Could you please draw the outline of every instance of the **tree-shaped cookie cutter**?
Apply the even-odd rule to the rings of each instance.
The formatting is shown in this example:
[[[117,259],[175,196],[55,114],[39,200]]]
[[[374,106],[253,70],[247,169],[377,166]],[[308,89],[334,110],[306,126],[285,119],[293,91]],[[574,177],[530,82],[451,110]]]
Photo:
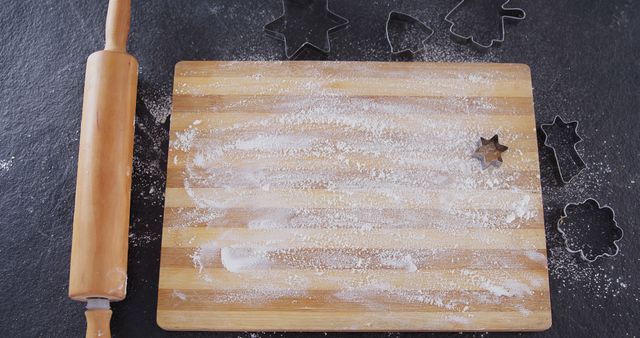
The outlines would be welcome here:
[[[463,43],[468,42],[480,49],[487,50],[504,42],[506,37],[505,20],[509,19],[518,21],[526,19],[526,12],[520,8],[510,8],[506,7],[511,0],[507,0],[500,6],[501,31],[501,35],[499,39],[492,39],[488,46],[477,41],[473,35],[469,35],[467,36],[456,33],[454,29],[455,27],[455,22],[450,17],[459,10],[466,0],[461,0],[453,9],[446,14],[445,21],[450,24],[449,31],[450,35]]]
[[[408,14],[396,11],[390,11],[386,24],[386,38],[391,49],[391,54],[398,54],[409,53],[414,55],[425,49],[426,42],[429,40],[434,33],[434,30],[418,19]],[[403,47],[395,48],[397,47],[391,36],[392,25],[395,23],[402,23],[408,25],[415,25],[426,31],[429,31],[426,37],[420,41],[420,45],[414,48],[410,47]]]
[[[264,30],[267,35],[273,38],[284,42],[285,46],[285,54],[288,59],[294,59],[307,47],[326,54],[330,53],[331,49],[330,39],[330,35],[347,27],[350,21],[330,10],[329,5],[329,0],[282,0],[282,5],[283,11],[281,16],[264,26]],[[300,8],[307,6],[316,1],[325,1],[324,14],[328,20],[332,21],[335,24],[326,30],[325,46],[320,46],[311,42],[307,41],[303,43],[296,49],[292,52],[289,44],[289,40],[284,32],[288,15],[290,11],[289,6],[296,6]]]
[[[570,203],[565,206],[561,217],[557,223],[557,228],[563,238],[566,249],[572,253],[579,253],[581,258],[588,262],[593,262],[602,257],[615,257],[620,251],[619,247],[617,243],[623,238],[624,233],[617,223],[614,210],[608,206],[600,206],[599,202],[593,199],[588,199],[581,203]],[[578,231],[585,232],[589,231],[593,232],[589,224],[584,225],[589,221],[598,221],[598,218],[604,218],[609,223],[607,228],[603,229],[609,233],[601,233],[600,235],[608,236],[605,243],[607,249],[613,249],[613,254],[603,250],[598,253],[594,253],[595,250],[588,245],[583,244],[576,247],[573,241],[574,236],[569,233],[573,225],[573,231]],[[581,219],[579,213],[588,213],[588,217]],[[576,230],[576,225],[581,228]]]

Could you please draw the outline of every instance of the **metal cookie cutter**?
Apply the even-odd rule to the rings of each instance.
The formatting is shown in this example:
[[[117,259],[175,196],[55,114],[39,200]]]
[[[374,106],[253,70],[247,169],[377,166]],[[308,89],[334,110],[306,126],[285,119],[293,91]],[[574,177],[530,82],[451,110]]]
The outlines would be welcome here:
[[[467,0],[462,0],[450,11],[449,11],[445,17],[445,21],[450,24],[449,31],[450,35],[457,40],[464,43],[469,42],[474,46],[480,49],[487,50],[504,42],[506,36],[505,25],[505,20],[510,19],[519,21],[526,19],[526,12],[520,8],[510,8],[506,7],[511,0],[507,0],[500,6],[501,32],[501,36],[497,39],[492,39],[490,43],[486,45],[476,41],[475,37],[471,35],[467,36],[456,33],[454,29],[455,23],[450,17],[457,12],[465,2]]]
[[[556,116],[551,124],[542,124],[541,129],[545,137],[544,144],[553,150],[554,156],[557,164],[560,177],[563,183],[568,183],[584,169],[588,167],[578,153],[576,147],[578,143],[582,142],[582,137],[576,132],[579,125],[578,121],[565,122],[560,116]]]
[[[611,257],[616,256],[619,252],[619,248],[617,242],[623,238],[623,231],[617,224],[615,217],[615,213],[612,208],[605,206],[601,207],[599,203],[593,199],[587,199],[583,203],[577,204],[568,204],[564,207],[562,217],[558,220],[557,227],[563,238],[568,251],[572,253],[580,253],[581,258],[588,262],[593,262],[599,258],[606,256]]]
[[[472,156],[480,160],[482,165],[482,169],[484,170],[491,166],[498,168],[503,164],[502,153],[506,152],[509,148],[499,143],[499,137],[496,133],[491,139],[486,139],[483,137],[481,137],[478,147]]]
[[[416,18],[407,14],[395,11],[391,11],[386,22],[386,37],[391,49],[391,54],[398,54],[409,53],[414,55],[425,49],[426,41],[434,34],[434,30],[429,27],[424,23]]]
[[[347,27],[349,20],[337,14],[329,9],[329,0],[282,0],[283,13],[280,17],[264,26],[264,30],[267,35],[271,37],[284,42],[285,46],[285,54],[288,59],[292,59],[296,57],[307,47],[326,54],[330,53],[331,48],[329,35]],[[314,34],[314,33],[322,30],[322,33]]]

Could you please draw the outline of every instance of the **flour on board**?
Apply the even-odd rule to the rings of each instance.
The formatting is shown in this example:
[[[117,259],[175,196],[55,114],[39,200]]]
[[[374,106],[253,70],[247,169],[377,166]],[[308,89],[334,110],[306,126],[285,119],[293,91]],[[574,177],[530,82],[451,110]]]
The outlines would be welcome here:
[[[273,114],[263,114],[222,123],[219,128],[204,128],[212,121],[196,120],[172,139],[171,147],[184,153],[184,189],[197,208],[178,209],[177,214],[182,227],[204,226],[217,229],[215,239],[197,248],[189,257],[204,282],[214,284],[217,278],[241,275],[247,289],[243,292],[214,295],[214,302],[260,304],[282,298],[308,297],[315,283],[322,283],[339,300],[357,302],[372,309],[383,308],[389,302],[419,304],[465,313],[478,304],[499,304],[509,300],[517,313],[531,313],[520,301],[535,293],[546,281],[538,275],[518,275],[517,267],[527,263],[546,270],[545,255],[535,250],[524,253],[519,260],[474,253],[462,269],[442,273],[442,277],[426,285],[422,268],[455,262],[457,258],[445,249],[415,249],[425,238],[405,230],[417,224],[428,224],[431,229],[448,236],[464,233],[477,242],[492,246],[501,240],[472,232],[476,229],[491,229],[498,233],[522,227],[531,219],[540,218],[538,204],[532,200],[530,192],[539,190],[539,180],[529,180],[507,163],[501,168],[482,170],[479,162],[471,157],[481,136],[492,137],[479,119],[476,127],[468,120],[497,109],[492,102],[483,98],[457,97],[447,99],[446,106],[460,112],[455,119],[411,99],[399,104],[363,97],[346,97],[322,88],[326,94],[313,97],[292,96],[275,104]],[[507,126],[495,126],[490,132],[499,134],[502,141],[509,146],[513,163],[536,166],[513,145],[519,142],[519,134]],[[261,104],[259,96],[226,104],[223,110],[239,112]],[[412,274],[417,278],[390,282],[374,273],[381,269]],[[408,244],[408,249],[376,249],[366,246],[381,238]],[[493,73],[477,73],[467,80],[471,84],[488,84]],[[258,234],[249,239],[235,232],[238,226]],[[445,212],[427,216],[420,211],[433,206]],[[406,117],[420,114],[435,116],[427,120],[413,118],[409,124]],[[470,320],[464,316],[452,316],[450,321],[463,324]],[[447,291],[465,286],[474,290],[455,293]],[[265,86],[263,94],[284,90]],[[477,191],[482,191],[492,198],[477,197]],[[394,207],[410,205],[399,213]],[[242,215],[230,215],[238,209],[244,210]],[[483,272],[486,267],[494,267],[493,273]],[[455,191],[460,193],[431,193],[434,191]],[[222,107],[212,106],[211,111],[218,111]],[[323,192],[312,196],[311,190]],[[297,229],[293,233],[282,229]]]

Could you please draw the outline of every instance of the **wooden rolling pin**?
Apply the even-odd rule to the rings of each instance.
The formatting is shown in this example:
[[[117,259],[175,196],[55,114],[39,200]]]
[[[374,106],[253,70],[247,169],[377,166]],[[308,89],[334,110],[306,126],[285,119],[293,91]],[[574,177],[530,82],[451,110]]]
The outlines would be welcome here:
[[[132,165],[138,64],[135,58],[125,52],[129,32],[131,4],[129,0],[110,0],[107,15],[105,49],[92,54],[87,61],[79,152],[70,272],[69,295],[71,299],[86,302],[87,337],[110,337],[110,326],[111,312],[109,302],[123,300],[126,296],[128,240]]]

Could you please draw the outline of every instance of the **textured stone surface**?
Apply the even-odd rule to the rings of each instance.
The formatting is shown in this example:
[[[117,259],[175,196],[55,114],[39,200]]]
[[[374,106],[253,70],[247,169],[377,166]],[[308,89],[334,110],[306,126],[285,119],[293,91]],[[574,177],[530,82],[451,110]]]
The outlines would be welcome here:
[[[580,132],[585,140],[578,147],[589,167],[564,188],[553,170],[553,155],[541,146],[542,177],[551,264],[551,279],[554,322],[552,330],[534,336],[551,337],[584,336],[636,336],[640,330],[632,319],[640,315],[639,291],[638,184],[640,109],[640,19],[640,3],[627,0],[603,0],[511,1],[527,10],[527,20],[507,27],[507,39],[503,46],[483,55],[449,40],[443,16],[457,1],[343,1],[331,1],[332,9],[351,20],[351,27],[332,38],[333,51],[328,60],[393,60],[384,36],[384,23],[390,10],[405,11],[428,23],[436,32],[426,52],[416,60],[437,61],[482,61],[527,63],[532,67],[538,123],[551,122],[555,114],[580,121]],[[75,177],[85,60],[90,53],[102,47],[106,1],[5,0],[0,7],[0,194],[0,282],[2,292],[0,336],[61,337],[81,336],[85,330],[82,305],[66,299]],[[128,299],[114,306],[113,332],[115,337],[189,336],[253,337],[245,333],[227,334],[165,333],[156,326],[155,319],[164,182],[168,141],[168,114],[173,68],[178,60],[284,60],[283,44],[264,36],[261,26],[281,15],[280,1],[201,0],[179,1],[134,1],[130,51],[139,59],[141,68],[137,114]],[[565,203],[582,201],[591,196],[612,207],[625,234],[619,256],[588,264],[565,252],[554,225]],[[388,334],[356,334],[352,337],[384,337]],[[299,336],[263,333],[254,337]]]

